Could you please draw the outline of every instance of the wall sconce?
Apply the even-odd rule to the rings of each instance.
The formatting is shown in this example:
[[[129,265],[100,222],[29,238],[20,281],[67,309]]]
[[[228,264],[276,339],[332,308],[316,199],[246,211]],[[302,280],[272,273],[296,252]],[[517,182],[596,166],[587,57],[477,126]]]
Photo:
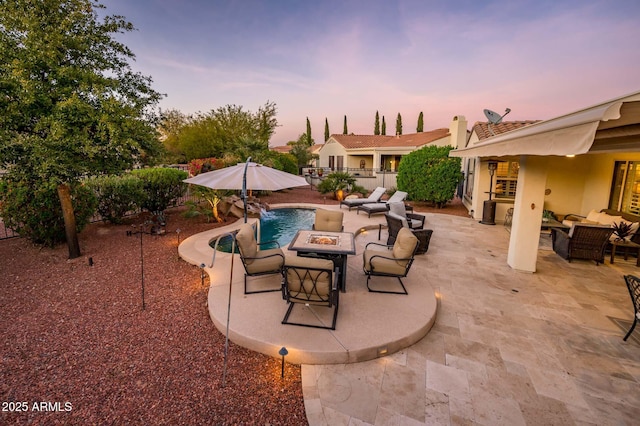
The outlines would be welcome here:
[[[633,193],[640,193],[640,182],[635,182],[633,186]]]
[[[281,377],[282,378],[284,378],[284,370],[285,360],[285,356],[288,355],[288,350],[283,346],[279,351],[279,356],[280,354],[282,358]]]

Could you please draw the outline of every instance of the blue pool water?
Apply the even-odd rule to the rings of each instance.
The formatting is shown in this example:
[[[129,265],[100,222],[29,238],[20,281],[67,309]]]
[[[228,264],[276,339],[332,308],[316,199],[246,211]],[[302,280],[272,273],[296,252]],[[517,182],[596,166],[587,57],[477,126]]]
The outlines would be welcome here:
[[[285,248],[292,240],[298,230],[305,229],[311,229],[315,219],[315,209],[293,208],[283,208],[263,212],[260,219],[260,242],[273,241],[278,241],[280,247]],[[218,251],[231,252],[231,238],[227,236],[221,239],[218,246]],[[269,246],[263,244],[260,248],[262,249],[275,247],[275,245]],[[215,247],[215,240],[210,243],[211,247]]]

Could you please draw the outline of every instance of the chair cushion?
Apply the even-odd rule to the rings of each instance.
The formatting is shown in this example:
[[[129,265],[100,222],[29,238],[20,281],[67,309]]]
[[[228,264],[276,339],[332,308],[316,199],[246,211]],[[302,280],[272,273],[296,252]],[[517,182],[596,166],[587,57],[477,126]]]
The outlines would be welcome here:
[[[315,218],[314,229],[320,231],[328,231],[339,232],[342,230],[343,222],[343,211],[333,211],[316,208]]]
[[[393,212],[388,212],[387,215],[391,218],[398,220],[402,223],[402,227],[407,228],[409,227],[408,221],[406,217],[403,217]]]
[[[284,252],[279,248],[272,248],[274,249],[269,249],[257,251],[255,257],[257,258],[245,262],[245,266],[247,273],[252,274],[274,271],[278,271],[282,268],[284,261]]]
[[[592,222],[599,222],[600,218],[600,216],[603,214],[600,212],[595,210],[591,210],[588,214],[586,218],[587,221]]]
[[[258,252],[257,243],[255,238],[254,227],[250,224],[246,223],[240,226],[239,232],[236,235],[236,241],[243,256],[244,257],[250,257],[248,258],[256,257],[256,253]],[[251,263],[250,259],[247,263]]]
[[[406,193],[408,192],[400,191],[396,191],[387,201],[388,204],[396,202],[403,202],[408,194]]]
[[[392,255],[392,251],[386,251],[369,249],[364,251],[364,271],[370,272],[403,276],[406,271],[406,267],[393,259],[391,259]],[[375,256],[384,256],[382,257],[374,257]],[[383,257],[387,257],[390,259],[384,258]]]
[[[289,297],[290,301],[302,303],[321,304],[326,304],[330,296],[332,285],[332,279],[333,261],[326,259],[291,256],[287,256],[285,260],[286,270],[286,278]],[[316,286],[313,291],[314,281]]]
[[[601,213],[598,223],[602,224],[603,225],[613,225],[613,223],[618,223],[622,220],[622,216],[615,216],[609,215],[605,213]]]
[[[389,212],[393,213],[400,216],[404,218],[406,218],[406,211],[405,206],[403,202],[391,202],[393,203],[389,203]]]
[[[398,233],[396,240],[393,246],[392,252],[394,258],[403,259],[407,259],[413,256],[415,249],[418,243],[417,237],[407,228],[402,228]],[[407,264],[407,260],[399,261],[397,263],[403,267]]]

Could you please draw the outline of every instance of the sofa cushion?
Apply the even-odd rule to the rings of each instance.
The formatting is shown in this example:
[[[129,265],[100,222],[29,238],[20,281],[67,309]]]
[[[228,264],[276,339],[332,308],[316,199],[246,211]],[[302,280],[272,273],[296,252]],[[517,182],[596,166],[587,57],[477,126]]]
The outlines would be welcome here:
[[[587,221],[598,223],[602,214],[604,214],[600,212],[595,210],[591,210],[588,214],[586,218]]]
[[[603,225],[613,225],[613,223],[620,223],[621,220],[622,222],[622,216],[615,216],[609,215],[605,213],[601,213],[598,222],[599,223]]]

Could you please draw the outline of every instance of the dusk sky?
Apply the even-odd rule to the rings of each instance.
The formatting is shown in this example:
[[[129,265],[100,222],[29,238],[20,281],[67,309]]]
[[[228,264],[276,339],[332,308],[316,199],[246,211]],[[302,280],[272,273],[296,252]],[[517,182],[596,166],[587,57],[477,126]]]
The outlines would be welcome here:
[[[376,110],[386,120],[388,134],[394,134],[397,114],[401,113],[404,134],[415,132],[419,112],[424,112],[424,131],[448,126],[453,116],[465,115],[469,130],[475,121],[486,121],[482,112],[485,107],[502,114],[508,106],[512,111],[504,120],[548,119],[640,90],[640,4],[637,0],[429,1],[412,0],[328,1],[264,0],[211,1],[201,0],[103,0],[107,14],[124,15],[138,30],[118,37],[136,54],[135,70],[152,77],[154,89],[167,95],[160,103],[161,109],[177,109],[185,113],[205,112],[232,103],[254,112],[268,101],[276,103],[278,127],[270,145],[283,145],[306,131],[306,117],[310,119],[314,142],[323,143],[325,116],[332,133],[342,133],[345,114],[349,133],[372,135]]]

